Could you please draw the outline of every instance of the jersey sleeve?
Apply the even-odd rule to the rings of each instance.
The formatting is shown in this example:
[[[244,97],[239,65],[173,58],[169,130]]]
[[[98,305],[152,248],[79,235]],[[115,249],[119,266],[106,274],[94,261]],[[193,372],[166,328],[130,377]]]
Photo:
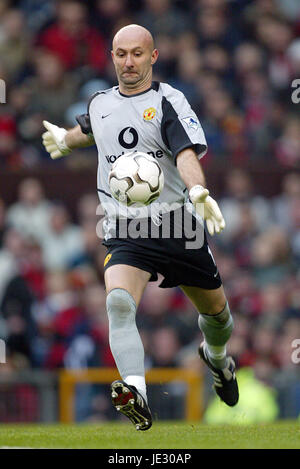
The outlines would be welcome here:
[[[89,114],[85,113],[87,114],[78,115],[76,116],[76,120],[80,126],[83,133],[89,135],[87,134],[92,134],[92,130],[90,121],[90,117]]]
[[[91,124],[89,110],[90,112],[90,106],[93,99],[100,94],[102,93],[100,92],[95,92],[90,98],[87,107],[87,113],[81,115],[77,115],[76,117],[76,121],[77,121],[81,128],[81,130],[84,134],[88,134],[93,135]]]
[[[172,89],[173,91],[162,97],[162,111],[161,132],[163,141],[172,154],[174,159],[175,165],[178,153],[186,148],[193,148],[196,152],[199,158],[205,155],[207,149],[207,145],[204,133],[201,125],[196,115],[184,95],[180,91]]]

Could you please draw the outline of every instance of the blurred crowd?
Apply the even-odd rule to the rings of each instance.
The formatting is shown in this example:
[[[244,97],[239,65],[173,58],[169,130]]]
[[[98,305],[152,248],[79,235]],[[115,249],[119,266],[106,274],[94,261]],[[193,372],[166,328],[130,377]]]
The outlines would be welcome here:
[[[0,202],[0,308],[1,312],[0,335],[7,344],[7,363],[0,366],[2,371],[32,369],[55,370],[61,368],[81,368],[99,366],[115,366],[109,347],[103,276],[103,262],[107,253],[96,233],[96,227],[101,219],[96,214],[98,202],[96,193],[84,194],[79,198],[75,219],[62,201],[49,201],[38,179],[28,178],[22,181],[18,189],[18,201],[7,207]],[[300,337],[300,173],[290,172],[285,176],[279,196],[268,199],[254,192],[253,182],[247,172],[237,168],[227,176],[224,194],[218,199],[228,226],[221,236],[212,238],[210,243],[223,280],[235,322],[234,333],[228,345],[228,352],[233,355],[239,367],[252,367],[257,378],[268,385],[276,386],[284,391],[283,412],[300,412],[300,395],[299,391],[300,367],[297,363],[300,353],[294,350],[293,342]],[[184,366],[202,372],[196,349],[202,337],[197,322],[198,315],[191,303],[186,299],[180,289],[160,289],[157,282],[148,284],[137,317],[146,353],[146,368]],[[287,400],[286,392],[293,392],[293,396]],[[294,351],[296,360],[291,360]]]
[[[237,168],[224,172],[225,182],[218,200],[227,222],[226,231],[210,241],[235,320],[235,330],[227,348],[240,367],[252,367],[258,380],[276,388],[282,417],[300,414],[300,364],[292,363],[293,341],[300,338],[300,168],[299,107],[291,99],[293,79],[300,78],[300,4],[298,0],[146,0],[142,1],[102,0],[79,2],[75,0],[2,0],[0,4],[0,77],[7,85],[7,104],[0,104],[0,159],[2,169],[46,168],[50,165],[69,165],[77,155],[53,163],[41,145],[42,119],[67,127],[75,125],[75,115],[86,112],[87,101],[93,92],[115,85],[116,81],[110,58],[111,39],[119,28],[130,23],[141,23],[153,33],[160,56],[154,70],[154,78],[168,83],[183,91],[200,118],[208,141],[209,151],[203,162],[205,166]],[[75,214],[62,200],[51,200],[38,178],[24,178],[18,188],[18,200],[9,206],[0,198],[0,336],[7,343],[7,364],[1,364],[1,370],[80,368],[98,366],[115,366],[109,347],[103,276],[103,263],[106,251],[96,233],[98,200],[96,192],[79,195]],[[196,352],[201,336],[197,322],[197,312],[179,289],[159,289],[157,283],[150,283],[146,290],[137,317],[146,353],[146,367],[185,366],[205,373]],[[275,197],[268,198],[258,193],[247,167],[284,169],[285,175]],[[86,150],[83,157],[93,166],[96,161],[96,151]]]
[[[46,119],[58,125],[70,127],[76,124],[75,115],[86,112],[87,100],[95,91],[108,88],[117,83],[110,57],[111,39],[119,28],[130,23],[137,23],[145,26],[153,33],[160,56],[154,70],[154,79],[167,82],[183,91],[200,118],[210,147],[205,164],[269,164],[291,168],[300,168],[299,107],[292,100],[292,81],[300,77],[300,5],[298,0],[99,0],[92,1],[64,0],[2,0],[0,6],[0,77],[7,85],[7,105],[0,105],[0,158],[2,167],[17,168],[51,163],[41,144],[42,120]],[[91,152],[90,161],[94,163],[95,152]],[[68,164],[66,160],[56,164]]]

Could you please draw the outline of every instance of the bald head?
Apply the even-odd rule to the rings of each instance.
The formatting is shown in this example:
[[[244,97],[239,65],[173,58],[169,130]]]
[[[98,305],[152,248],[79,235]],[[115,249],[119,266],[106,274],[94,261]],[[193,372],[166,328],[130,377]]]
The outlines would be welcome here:
[[[119,30],[114,36],[112,45],[114,51],[118,46],[122,46],[125,43],[135,43],[148,49],[152,52],[154,48],[154,41],[152,36],[150,32],[145,28],[139,25],[135,24],[131,24],[124,27]]]
[[[120,29],[113,38],[113,45],[112,56],[119,84],[120,91],[126,94],[132,94],[143,91],[151,86],[152,78],[152,66],[156,61],[158,56],[158,52],[154,47],[154,42],[151,33],[145,28],[139,25],[131,24]]]

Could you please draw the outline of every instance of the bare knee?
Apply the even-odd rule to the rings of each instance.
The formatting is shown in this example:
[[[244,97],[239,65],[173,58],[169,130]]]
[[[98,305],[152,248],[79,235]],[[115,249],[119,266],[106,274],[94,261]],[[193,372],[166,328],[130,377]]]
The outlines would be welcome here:
[[[226,298],[222,299],[218,299],[215,301],[210,303],[205,309],[205,311],[199,311],[200,313],[210,315],[216,315],[223,311],[227,303],[227,302]]]
[[[190,299],[193,303],[197,309],[199,313],[209,315],[215,315],[220,313],[226,307],[227,301],[222,285],[220,288],[213,290],[208,290],[195,287],[184,287],[182,288],[184,292]]]
[[[127,291],[133,298],[135,302],[137,307],[138,307],[140,301],[144,290],[150,278],[151,274],[135,267],[127,265],[118,265],[120,264],[109,267],[105,272],[105,283],[108,294],[115,289],[123,289]]]

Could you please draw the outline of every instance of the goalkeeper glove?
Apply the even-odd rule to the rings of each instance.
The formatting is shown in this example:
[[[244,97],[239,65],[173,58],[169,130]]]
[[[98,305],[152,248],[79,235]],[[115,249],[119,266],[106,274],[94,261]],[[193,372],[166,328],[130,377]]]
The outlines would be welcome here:
[[[64,156],[70,153],[71,149],[67,145],[65,141],[65,137],[67,133],[67,130],[59,127],[47,121],[42,121],[47,131],[42,135],[43,139],[43,144],[47,151],[49,152],[52,159],[56,159]]]
[[[209,195],[209,190],[200,185],[195,185],[190,189],[189,194],[190,199],[194,205],[197,212],[203,217],[206,222],[207,228],[211,236],[215,233],[220,233],[225,227],[225,221],[218,205],[216,201]]]

